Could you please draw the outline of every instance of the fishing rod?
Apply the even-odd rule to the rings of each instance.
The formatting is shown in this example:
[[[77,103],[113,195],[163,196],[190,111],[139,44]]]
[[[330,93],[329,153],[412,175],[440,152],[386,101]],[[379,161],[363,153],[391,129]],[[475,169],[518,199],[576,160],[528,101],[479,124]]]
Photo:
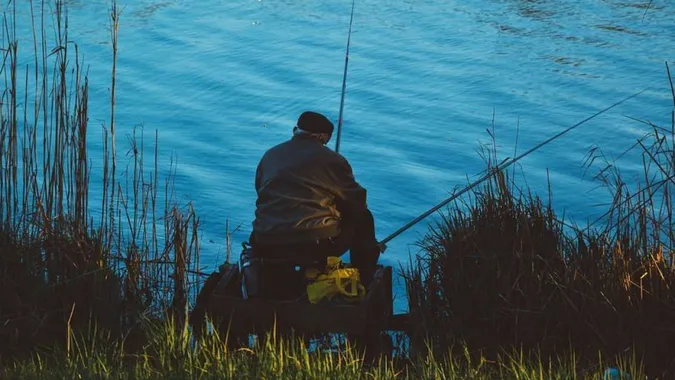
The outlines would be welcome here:
[[[409,222],[378,243],[378,245],[383,253],[386,248],[386,243],[390,241],[411,227],[460,196],[491,177],[497,173],[500,172],[521,159],[539,149],[545,145],[598,116],[626,101],[637,96],[650,88],[646,88],[638,92],[623,99],[564,130],[537,145],[516,157],[512,159],[507,159],[481,177],[458,192]]]
[[[345,61],[341,97],[339,113],[337,131],[335,152],[338,153],[339,152],[341,132],[342,128],[344,102],[346,90],[347,71],[348,67],[349,53],[351,34],[353,20],[354,8],[355,0],[353,0],[352,4],[350,20]]]

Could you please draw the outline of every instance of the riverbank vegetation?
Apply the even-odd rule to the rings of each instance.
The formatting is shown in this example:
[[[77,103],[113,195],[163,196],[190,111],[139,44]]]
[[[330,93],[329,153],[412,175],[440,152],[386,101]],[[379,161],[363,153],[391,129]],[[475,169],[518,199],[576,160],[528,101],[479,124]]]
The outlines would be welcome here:
[[[675,235],[673,194],[675,182],[675,94],[669,69],[666,65],[674,106],[670,125],[657,125],[648,121],[639,121],[650,131],[626,152],[638,153],[644,171],[637,181],[624,179],[619,167],[598,148],[592,148],[585,164],[601,163],[594,177],[610,191],[613,200],[602,217],[592,226],[581,227],[568,224],[553,211],[550,192],[544,199],[516,186],[506,170],[495,176],[480,189],[449,209],[420,243],[420,253],[405,270],[406,284],[416,339],[432,338],[434,351],[444,351],[452,342],[463,341],[471,351],[494,358],[505,345],[514,345],[526,351],[533,351],[546,358],[554,358],[574,352],[581,366],[590,364],[600,351],[607,357],[626,355],[637,358],[649,374],[675,373],[675,351],[672,344],[675,334],[672,322],[675,317],[675,267],[673,246]],[[484,155],[490,168],[498,162],[494,149]],[[637,182],[637,188],[628,185]]]
[[[148,339],[140,350],[129,350],[124,341],[104,332],[91,328],[82,334],[76,333],[69,335],[64,345],[36,356],[31,360],[11,363],[0,369],[2,379],[64,379],[77,378],[94,379],[326,379],[347,380],[364,378],[387,379],[523,379],[603,379],[606,363],[599,357],[596,365],[580,371],[573,357],[562,358],[551,364],[534,357],[530,357],[517,350],[507,350],[495,361],[473,355],[466,350],[460,355],[433,355],[428,351],[414,358],[400,357],[364,363],[359,351],[345,345],[331,352],[309,351],[301,340],[269,338],[251,348],[229,349],[217,335],[210,335],[194,343],[187,329],[175,329],[174,323],[147,323]],[[628,357],[617,364],[627,372],[637,377],[642,373],[638,362]]]
[[[186,302],[196,291],[198,260],[198,220],[191,205],[178,205],[172,198],[172,174],[161,180],[158,173],[157,135],[149,167],[142,131],[134,131],[124,136],[128,142],[120,156],[117,145],[115,114],[115,79],[119,9],[111,7],[112,82],[109,119],[101,130],[100,158],[93,158],[89,150],[93,133],[89,128],[89,83],[76,45],[70,40],[65,5],[62,1],[36,6],[31,4],[32,43],[19,46],[19,40],[27,40],[26,36],[17,36],[16,7],[25,12],[27,5],[11,1],[3,5],[2,63],[0,74],[3,78],[0,118],[0,300],[0,359],[28,353],[32,348],[61,342],[70,330],[94,320],[99,327],[116,335],[141,333],[134,329],[140,318],[148,314],[156,318],[170,311],[179,320],[186,317]],[[100,194],[90,192],[92,167],[99,167],[102,185],[95,184]]]
[[[3,4],[0,118],[0,343],[0,378],[308,378],[400,378],[600,378],[607,365],[619,366],[636,376],[672,370],[674,328],[669,324],[675,314],[672,197],[675,162],[673,147],[674,126],[647,125],[651,132],[633,148],[641,150],[646,173],[639,189],[632,189],[612,165],[597,175],[614,195],[614,202],[596,228],[571,227],[554,213],[550,197],[545,201],[514,184],[513,177],[504,171],[452,206],[421,243],[419,256],[403,270],[413,328],[395,356],[368,363],[350,346],[328,352],[308,351],[301,341],[271,337],[250,348],[230,349],[214,334],[194,342],[186,319],[202,280],[199,270],[199,218],[191,205],[174,201],[171,171],[161,179],[157,133],[152,135],[153,145],[149,149],[142,129],[118,137],[115,116],[115,87],[119,10],[113,2],[110,11],[110,44],[112,56],[109,118],[100,131],[100,144],[93,143],[89,120],[89,82],[76,45],[70,41],[64,2],[56,1],[51,7],[31,5],[32,36],[17,36],[16,1]],[[94,167],[101,182],[97,192],[90,191]],[[489,168],[499,161],[493,150],[485,156]],[[588,163],[602,160],[598,150],[592,151]]]

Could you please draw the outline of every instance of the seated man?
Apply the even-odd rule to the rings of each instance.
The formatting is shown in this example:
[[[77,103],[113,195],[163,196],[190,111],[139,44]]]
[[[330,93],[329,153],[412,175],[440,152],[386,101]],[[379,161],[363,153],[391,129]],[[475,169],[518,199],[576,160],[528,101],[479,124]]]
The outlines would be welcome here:
[[[340,256],[349,250],[351,264],[359,270],[362,284],[367,287],[372,279],[381,250],[375,237],[374,219],[366,204],[366,190],[355,181],[351,167],[345,158],[326,146],[332,135],[334,126],[325,116],[314,112],[304,112],[299,118],[291,139],[269,149],[262,158],[256,170],[255,187],[258,195],[251,239],[254,257],[273,259],[289,259],[296,263],[318,262],[324,263],[327,256]],[[265,274],[260,274],[262,282],[272,283],[264,278]]]

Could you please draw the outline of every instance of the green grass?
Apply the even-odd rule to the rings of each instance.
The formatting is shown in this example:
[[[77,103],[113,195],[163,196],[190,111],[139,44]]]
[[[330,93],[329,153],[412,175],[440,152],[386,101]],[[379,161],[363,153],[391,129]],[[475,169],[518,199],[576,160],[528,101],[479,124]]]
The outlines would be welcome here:
[[[370,363],[364,362],[359,351],[345,344],[339,351],[310,351],[303,341],[290,338],[277,339],[271,334],[253,347],[229,350],[217,335],[210,335],[197,342],[193,342],[186,324],[182,330],[167,322],[148,323],[143,329],[150,332],[148,342],[131,354],[124,346],[125,342],[95,329],[88,330],[86,334],[71,333],[63,347],[35,354],[32,359],[10,364],[0,371],[0,377],[4,379],[62,379],[66,378],[99,379],[333,379],[398,379],[402,378],[433,379],[601,379],[605,366],[599,357],[596,365],[588,368],[578,368],[574,356],[549,363],[534,357],[529,357],[518,351],[504,352],[498,361],[489,361],[483,357],[474,358],[463,346],[464,355],[434,355],[426,353],[414,359],[406,358],[383,359]],[[645,378],[638,364],[628,358],[619,365],[634,378]]]

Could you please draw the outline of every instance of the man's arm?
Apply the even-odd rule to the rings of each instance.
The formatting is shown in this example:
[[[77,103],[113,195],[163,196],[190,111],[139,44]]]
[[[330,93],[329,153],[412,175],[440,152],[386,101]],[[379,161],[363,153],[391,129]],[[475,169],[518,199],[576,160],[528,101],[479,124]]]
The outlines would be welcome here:
[[[255,188],[256,192],[258,192],[260,188],[260,185],[262,173],[261,167],[262,159],[258,164],[256,169],[255,178]]]
[[[355,179],[351,166],[344,157],[340,156],[331,165],[330,175],[334,186],[333,190],[338,198],[338,208],[344,211],[351,210],[361,210],[367,208],[367,192]]]

